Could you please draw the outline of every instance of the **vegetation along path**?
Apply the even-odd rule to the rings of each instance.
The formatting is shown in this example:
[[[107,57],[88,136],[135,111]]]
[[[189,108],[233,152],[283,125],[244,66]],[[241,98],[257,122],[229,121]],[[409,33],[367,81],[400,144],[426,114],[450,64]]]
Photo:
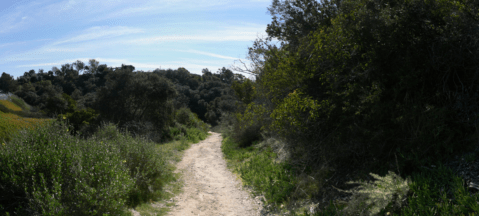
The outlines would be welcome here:
[[[241,182],[237,180],[236,176],[227,169],[223,154],[220,148],[222,139],[221,134],[210,132],[211,134],[208,138],[202,141],[197,144],[193,144],[191,148],[186,150],[182,159],[177,166],[177,172],[182,172],[182,176],[184,183],[183,192],[173,199],[176,204],[171,211],[170,215],[178,216],[195,215],[216,215],[241,216],[260,215],[261,205],[260,201],[254,199],[241,187]]]

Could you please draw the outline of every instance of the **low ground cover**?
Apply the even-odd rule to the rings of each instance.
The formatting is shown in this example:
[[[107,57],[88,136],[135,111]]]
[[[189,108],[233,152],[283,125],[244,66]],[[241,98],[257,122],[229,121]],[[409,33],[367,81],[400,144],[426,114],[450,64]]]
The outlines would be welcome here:
[[[222,149],[228,164],[228,167],[240,176],[244,184],[253,188],[255,195],[264,195],[266,203],[272,211],[287,213],[294,215],[317,216],[351,215],[475,215],[479,210],[479,194],[470,194],[461,177],[453,174],[452,170],[439,163],[429,168],[425,167],[404,179],[392,171],[387,176],[379,176],[371,173],[375,180],[371,181],[362,180],[349,183],[361,185],[351,190],[343,191],[350,193],[351,197],[348,201],[330,200],[328,205],[323,209],[307,208],[300,206],[296,208],[281,208],[290,204],[296,190],[302,190],[306,193],[313,193],[314,189],[310,189],[300,184],[302,180],[299,176],[291,174],[291,169],[285,161],[279,163],[275,162],[278,156],[269,148],[259,148],[258,141],[248,147],[242,147],[230,137],[225,136],[223,140]]]
[[[0,104],[13,111],[22,111],[22,108],[17,105],[14,103],[10,101],[6,100],[0,100]]]
[[[14,131],[16,131],[23,128],[27,128],[37,126],[45,122],[49,121],[51,121],[47,119],[27,118],[21,117],[15,114],[11,113],[5,113],[1,111],[0,112],[0,139],[5,141],[9,141],[11,138],[13,130]]]
[[[244,185],[254,188],[255,195],[263,195],[264,199],[263,202],[267,205],[278,207],[285,206],[282,204],[287,204],[291,195],[297,187],[298,179],[297,177],[291,174],[292,172],[291,168],[285,163],[281,162],[275,162],[277,156],[270,147],[266,147],[262,148],[258,146],[254,145],[244,148],[230,137],[224,135],[223,143],[221,148],[224,154],[228,166],[232,171],[240,176]]]

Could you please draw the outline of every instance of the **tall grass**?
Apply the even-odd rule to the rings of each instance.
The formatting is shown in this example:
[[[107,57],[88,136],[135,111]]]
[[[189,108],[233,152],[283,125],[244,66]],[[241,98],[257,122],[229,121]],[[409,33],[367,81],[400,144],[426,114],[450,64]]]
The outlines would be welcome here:
[[[27,128],[41,126],[43,122],[44,123],[49,121],[51,120],[44,119],[28,118],[24,118],[12,113],[5,113],[1,111],[0,112],[0,140],[7,141],[9,141],[15,132],[23,128]]]

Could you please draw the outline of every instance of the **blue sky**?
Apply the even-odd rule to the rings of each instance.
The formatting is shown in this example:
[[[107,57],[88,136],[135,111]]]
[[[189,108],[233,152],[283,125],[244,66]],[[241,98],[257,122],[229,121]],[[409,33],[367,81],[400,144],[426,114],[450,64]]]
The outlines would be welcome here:
[[[266,27],[272,20],[266,8],[271,5],[271,0],[137,0],[97,0],[0,0],[0,71],[17,77],[32,69],[49,71],[55,66],[59,68],[64,64],[80,60],[87,64],[89,59],[94,59],[111,67],[116,67],[126,64],[135,66],[136,70],[151,71],[157,68],[162,69],[184,67],[192,73],[200,74],[204,67],[215,73],[221,67],[241,66],[238,58],[249,65],[250,61],[246,59],[247,53],[256,38],[266,37]]]

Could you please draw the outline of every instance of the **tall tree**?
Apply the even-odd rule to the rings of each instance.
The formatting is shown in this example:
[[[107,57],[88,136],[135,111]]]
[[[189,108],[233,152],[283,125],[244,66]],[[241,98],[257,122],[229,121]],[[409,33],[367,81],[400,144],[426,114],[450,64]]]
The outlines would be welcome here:
[[[88,71],[88,73],[94,74],[96,73],[99,66],[99,62],[94,59],[90,59],[89,61],[89,65],[88,68],[86,68]]]
[[[342,0],[322,0],[319,2],[315,0],[287,0],[283,1],[277,0],[273,0],[272,4],[268,9],[269,13],[273,16],[272,19],[273,19],[272,23],[267,25],[266,31],[270,39],[274,37],[283,42],[282,45],[289,44],[290,51],[294,51],[298,48],[301,39],[305,38],[309,33],[313,32],[321,26],[331,26],[331,21],[338,13]]]
[[[81,73],[81,72],[83,69],[84,71],[85,65],[82,61],[78,60],[77,61],[73,63],[73,64],[75,68],[79,73],[80,75]]]
[[[15,91],[16,86],[15,85],[16,82],[15,82],[14,78],[10,75],[4,72],[3,72],[0,78],[0,89],[5,92],[11,92]]]

